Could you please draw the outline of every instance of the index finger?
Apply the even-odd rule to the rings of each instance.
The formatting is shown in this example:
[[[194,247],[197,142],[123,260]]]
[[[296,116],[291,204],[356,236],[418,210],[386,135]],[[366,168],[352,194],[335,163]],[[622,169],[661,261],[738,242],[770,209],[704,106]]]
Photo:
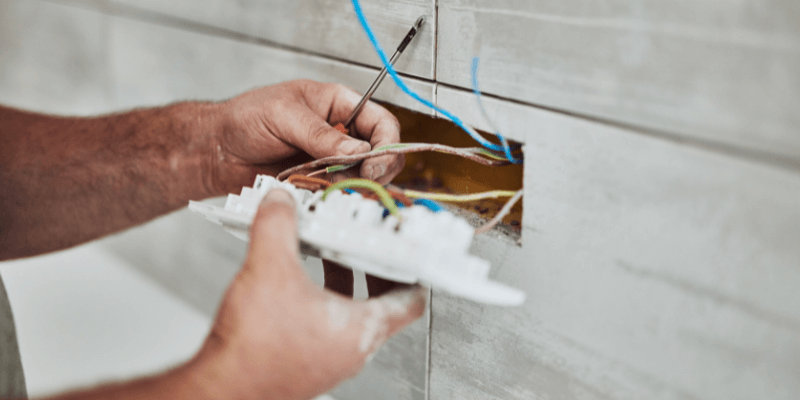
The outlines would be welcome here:
[[[355,135],[359,138],[368,141],[373,149],[387,145],[400,143],[400,124],[396,117],[383,107],[371,101],[367,101],[362,108],[354,121]],[[383,184],[387,183],[402,170],[405,158],[401,155],[387,155],[366,160],[362,163],[360,172],[363,177],[375,180]],[[335,85],[333,89],[333,98],[329,118],[331,123],[342,122],[346,121],[362,97],[353,90],[342,85]]]

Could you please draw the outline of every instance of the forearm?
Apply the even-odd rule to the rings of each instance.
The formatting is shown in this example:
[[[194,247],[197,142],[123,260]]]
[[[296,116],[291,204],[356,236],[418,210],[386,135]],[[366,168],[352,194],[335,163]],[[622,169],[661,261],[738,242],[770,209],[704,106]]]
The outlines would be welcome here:
[[[94,118],[70,118],[46,116],[0,107],[0,206],[0,260],[28,256],[70,247],[141,223],[184,206],[189,199],[200,199],[219,194],[213,184],[215,143],[214,139],[218,125],[218,105],[207,103],[182,103],[166,107],[141,110]]]

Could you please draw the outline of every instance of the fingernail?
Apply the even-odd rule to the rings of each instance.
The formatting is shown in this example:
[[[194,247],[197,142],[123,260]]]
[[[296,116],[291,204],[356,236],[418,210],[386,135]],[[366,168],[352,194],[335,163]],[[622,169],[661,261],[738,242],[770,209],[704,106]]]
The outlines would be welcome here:
[[[343,141],[338,148],[339,153],[347,155],[361,153],[371,150],[369,144],[363,141],[358,140],[354,139]]]
[[[281,203],[289,205],[294,207],[295,203],[294,199],[291,194],[287,191],[282,189],[272,189],[266,194],[262,200],[262,204]]]
[[[373,166],[372,167],[370,173],[369,179],[376,180],[383,176],[386,172],[386,166],[383,164],[378,164]]]

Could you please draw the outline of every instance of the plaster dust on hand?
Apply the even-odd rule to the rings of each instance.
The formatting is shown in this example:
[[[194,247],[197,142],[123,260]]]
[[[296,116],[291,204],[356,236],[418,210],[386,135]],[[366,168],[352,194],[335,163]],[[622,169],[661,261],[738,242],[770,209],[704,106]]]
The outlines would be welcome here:
[[[369,314],[364,321],[364,327],[359,344],[359,351],[362,353],[374,353],[380,345],[385,341],[388,330],[388,322],[387,313],[382,299],[377,301],[368,303]]]
[[[329,324],[333,331],[340,331],[346,327],[350,318],[350,308],[340,300],[334,299],[327,302],[327,309],[329,320]]]
[[[418,289],[388,295],[368,303],[369,313],[364,322],[364,328],[359,345],[359,350],[363,353],[369,352],[368,361],[381,345],[387,338],[389,326],[389,318],[404,315],[409,312],[409,308],[417,299],[419,295]]]
[[[366,315],[363,320],[363,325],[359,339],[358,350],[362,353],[368,353],[367,362],[388,337],[390,318],[405,315],[409,312],[409,307],[417,301],[419,296],[418,290],[409,290],[403,292],[387,295],[381,298],[364,302]],[[331,299],[325,305],[328,316],[328,323],[332,332],[338,332],[347,328],[351,319],[351,305],[341,299]]]

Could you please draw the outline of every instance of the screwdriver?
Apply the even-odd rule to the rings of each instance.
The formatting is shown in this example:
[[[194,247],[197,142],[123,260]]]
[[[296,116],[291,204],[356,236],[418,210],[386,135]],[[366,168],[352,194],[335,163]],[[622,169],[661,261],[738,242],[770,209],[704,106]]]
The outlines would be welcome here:
[[[344,124],[340,123],[337,124],[333,127],[341,132],[346,134],[350,131],[346,128],[350,126],[358,115],[360,111],[377,89],[385,77],[388,71],[385,65],[376,79],[365,93],[349,117]],[[425,18],[421,16],[416,21],[396,50],[389,61],[392,67],[399,57],[417,33],[422,26]]]

